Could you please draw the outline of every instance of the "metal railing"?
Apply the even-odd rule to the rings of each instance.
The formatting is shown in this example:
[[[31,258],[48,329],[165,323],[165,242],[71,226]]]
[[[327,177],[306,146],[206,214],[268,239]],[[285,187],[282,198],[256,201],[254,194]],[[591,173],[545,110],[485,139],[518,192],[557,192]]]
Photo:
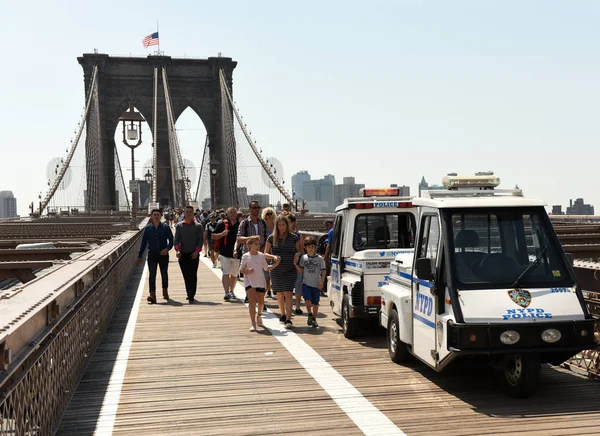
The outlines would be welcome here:
[[[563,365],[568,368],[585,372],[589,378],[600,379],[600,331],[595,331],[594,333],[599,344],[596,349],[584,350],[565,362]],[[596,317],[600,317],[600,293],[596,292],[584,292],[584,298],[591,313]],[[599,328],[597,324],[595,328]]]
[[[136,232],[99,265],[93,269],[94,281],[87,288],[82,289],[76,300],[36,339],[36,344],[28,354],[20,357],[18,365],[12,365],[5,371],[0,373],[0,435],[54,434],[57,430],[61,419],[91,358],[101,341],[108,324],[133,271],[137,256],[138,243],[142,232]],[[4,349],[0,343],[0,357],[6,358]]]

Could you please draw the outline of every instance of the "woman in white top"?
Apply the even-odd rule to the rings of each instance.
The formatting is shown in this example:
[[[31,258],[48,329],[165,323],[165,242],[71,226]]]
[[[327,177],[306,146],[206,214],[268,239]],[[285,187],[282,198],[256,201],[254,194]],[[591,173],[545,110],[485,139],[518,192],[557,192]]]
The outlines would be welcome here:
[[[257,325],[262,328],[262,313],[264,305],[264,301],[266,284],[265,276],[263,271],[269,271],[279,265],[280,257],[260,252],[260,236],[250,236],[247,242],[249,252],[245,253],[242,257],[240,272],[244,274],[244,282],[249,304],[249,313],[252,325],[249,331],[256,331]],[[274,260],[275,264],[269,265],[267,264],[267,259]],[[258,301],[258,316],[256,310],[256,305]]]

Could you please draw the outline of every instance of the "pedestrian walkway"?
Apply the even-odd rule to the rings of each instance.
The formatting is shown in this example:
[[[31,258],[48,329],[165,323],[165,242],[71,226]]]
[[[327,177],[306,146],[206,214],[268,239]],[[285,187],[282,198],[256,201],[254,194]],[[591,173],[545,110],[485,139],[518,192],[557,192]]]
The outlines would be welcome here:
[[[390,363],[383,333],[375,326],[367,330],[366,335],[355,341],[346,340],[323,297],[318,329],[306,326],[306,315],[294,316],[294,330],[288,333],[279,323],[275,314],[263,316],[268,331],[248,332],[250,323],[241,285],[236,292],[238,301],[224,302],[219,273],[203,257],[199,270],[199,286],[196,304],[188,305],[181,275],[175,257],[171,256],[169,268],[171,301],[150,305],[146,303],[147,277],[138,288],[141,271],[137,272],[63,419],[59,434],[91,434],[172,435],[259,435],[282,434],[350,435],[421,434],[468,435],[513,433],[525,431],[529,434],[596,434],[600,421],[600,397],[596,396],[599,384],[558,368],[543,368],[539,394],[531,400],[517,401],[501,393],[488,371],[459,366],[439,375],[415,360],[403,366]],[[275,300],[267,299],[270,307],[276,311]],[[129,317],[135,329],[127,328]]]

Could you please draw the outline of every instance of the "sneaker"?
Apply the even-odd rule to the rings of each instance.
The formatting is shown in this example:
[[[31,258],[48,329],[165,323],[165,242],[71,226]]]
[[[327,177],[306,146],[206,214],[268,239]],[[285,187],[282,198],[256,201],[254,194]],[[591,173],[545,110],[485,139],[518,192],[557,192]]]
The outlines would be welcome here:
[[[286,316],[285,315],[281,315],[280,319],[279,320],[280,324],[284,324],[286,320]]]
[[[307,324],[308,326],[312,326],[312,323],[314,319],[312,314],[309,314],[308,317]]]
[[[267,297],[271,298],[272,296],[271,290],[270,292],[269,290],[266,294]]]
[[[266,305],[263,305],[263,312],[267,312],[268,309]]]
[[[314,328],[317,328],[318,326],[318,324],[315,318],[313,318],[310,325]]]
[[[231,297],[230,298],[230,293],[228,292],[227,291],[224,295],[224,300],[228,301]]]
[[[248,303],[248,298],[246,295],[244,302],[244,303]]]
[[[284,325],[285,328],[288,329],[292,329],[293,325],[291,320],[287,320]]]
[[[252,325],[249,330],[251,332],[256,332],[256,326]]]
[[[231,299],[235,299],[237,298],[234,292],[232,290],[230,293],[230,297]]]
[[[217,268],[217,264],[215,263],[213,263],[212,268],[216,269]]]
[[[259,327],[263,327],[262,316],[258,315],[260,316],[257,316],[257,326]]]
[[[155,293],[150,293],[150,294],[147,298],[148,303],[151,304],[156,304],[156,297]]]
[[[295,315],[302,315],[303,313],[302,309],[298,308],[296,308],[294,312]]]

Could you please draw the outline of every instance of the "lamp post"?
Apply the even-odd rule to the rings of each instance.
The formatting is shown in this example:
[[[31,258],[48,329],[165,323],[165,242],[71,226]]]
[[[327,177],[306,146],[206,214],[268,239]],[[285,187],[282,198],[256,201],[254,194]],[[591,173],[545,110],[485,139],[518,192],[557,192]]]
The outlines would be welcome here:
[[[148,169],[146,174],[144,176],[147,186],[148,198],[148,206],[150,202],[151,192],[152,188],[153,176],[149,169]]]
[[[134,103],[130,101],[129,104],[129,108],[118,120],[123,122],[123,143],[129,147],[131,151],[131,161],[132,177],[130,186],[130,190],[132,195],[132,220],[134,227],[136,222],[137,208],[137,187],[135,184],[135,168],[134,151],[142,142],[142,133],[141,128],[142,122],[146,121],[142,115],[134,110]]]
[[[219,161],[213,158],[209,161],[209,165],[211,177],[211,207],[215,210],[217,206],[216,204],[217,194],[217,185],[216,180],[219,174],[220,165]]]

